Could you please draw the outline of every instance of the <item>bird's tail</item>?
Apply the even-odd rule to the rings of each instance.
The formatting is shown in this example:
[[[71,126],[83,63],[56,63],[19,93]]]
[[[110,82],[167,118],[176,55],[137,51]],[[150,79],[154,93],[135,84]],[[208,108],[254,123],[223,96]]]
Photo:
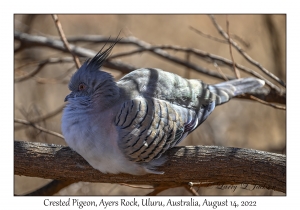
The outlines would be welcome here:
[[[225,103],[231,99],[232,97],[240,95],[246,93],[250,93],[254,90],[263,86],[264,86],[265,82],[265,81],[259,79],[253,78],[242,78],[240,79],[236,79],[213,85],[209,85],[209,90],[215,94],[216,94],[217,98],[216,99],[216,105],[219,105]]]

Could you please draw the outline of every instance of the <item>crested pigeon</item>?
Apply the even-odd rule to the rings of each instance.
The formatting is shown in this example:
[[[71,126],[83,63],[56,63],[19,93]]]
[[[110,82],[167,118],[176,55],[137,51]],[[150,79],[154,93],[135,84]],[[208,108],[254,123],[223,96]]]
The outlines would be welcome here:
[[[183,78],[175,74],[158,69],[150,68],[142,68],[131,72],[116,82],[110,74],[99,69],[107,58],[116,42],[104,51],[100,50],[92,59],[88,59],[75,73],[72,77],[69,84],[70,93],[65,99],[68,103],[64,109],[62,119],[62,132],[68,145],[79,154],[94,168],[104,173],[124,173],[139,175],[150,173],[161,174],[164,173],[155,169],[166,161],[165,151],[175,146],[205,121],[217,105],[225,103],[235,96],[250,92],[265,85],[264,81],[254,78],[245,78],[227,81],[219,84],[209,85],[199,80]]]

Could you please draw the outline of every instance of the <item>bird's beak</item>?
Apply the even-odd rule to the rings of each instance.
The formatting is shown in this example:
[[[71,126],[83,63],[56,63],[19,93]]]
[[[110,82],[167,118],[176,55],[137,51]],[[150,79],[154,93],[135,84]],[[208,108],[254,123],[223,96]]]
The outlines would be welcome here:
[[[73,93],[71,92],[70,94],[65,97],[64,102],[66,102],[70,99],[68,98],[73,98]]]
[[[67,95],[64,100],[64,102],[67,102],[69,97],[69,95]]]

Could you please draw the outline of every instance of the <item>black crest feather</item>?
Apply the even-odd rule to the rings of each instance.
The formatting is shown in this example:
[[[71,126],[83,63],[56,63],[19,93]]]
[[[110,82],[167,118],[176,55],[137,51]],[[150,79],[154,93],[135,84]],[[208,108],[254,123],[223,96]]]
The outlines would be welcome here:
[[[110,38],[110,36],[108,40],[100,50],[92,59],[88,59],[86,62],[87,66],[94,70],[98,70],[103,64],[103,63],[107,58],[111,52],[113,48],[122,38],[119,38],[119,35],[118,35],[115,42],[112,43],[107,49],[102,52],[102,51],[108,42],[109,42]]]

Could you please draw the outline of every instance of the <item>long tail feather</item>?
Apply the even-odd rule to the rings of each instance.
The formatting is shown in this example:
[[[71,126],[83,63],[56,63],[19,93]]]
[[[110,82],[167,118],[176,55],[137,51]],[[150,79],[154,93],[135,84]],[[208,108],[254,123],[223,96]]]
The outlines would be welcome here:
[[[217,84],[209,86],[210,91],[216,94],[217,95],[217,99],[216,104],[219,105],[225,103],[231,99],[232,97],[240,95],[246,93],[250,93],[254,90],[263,86],[264,86],[265,82],[262,80],[254,78],[242,78],[240,79],[232,80]]]

